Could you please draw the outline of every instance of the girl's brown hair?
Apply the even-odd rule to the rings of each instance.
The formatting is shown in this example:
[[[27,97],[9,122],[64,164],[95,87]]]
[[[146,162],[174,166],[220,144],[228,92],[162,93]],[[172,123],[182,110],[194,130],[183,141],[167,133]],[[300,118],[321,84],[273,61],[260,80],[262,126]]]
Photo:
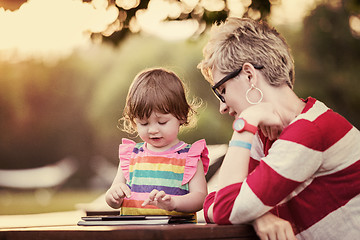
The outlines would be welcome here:
[[[154,68],[145,70],[136,75],[130,87],[126,100],[125,107],[123,113],[123,118],[119,120],[123,130],[131,134],[136,132],[136,127],[135,118],[143,119],[145,118],[149,118],[153,111],[165,114],[171,114],[177,118],[184,125],[189,124],[191,118],[195,113],[195,107],[188,103],[186,96],[185,87],[183,83],[176,74],[168,70],[161,68]]]

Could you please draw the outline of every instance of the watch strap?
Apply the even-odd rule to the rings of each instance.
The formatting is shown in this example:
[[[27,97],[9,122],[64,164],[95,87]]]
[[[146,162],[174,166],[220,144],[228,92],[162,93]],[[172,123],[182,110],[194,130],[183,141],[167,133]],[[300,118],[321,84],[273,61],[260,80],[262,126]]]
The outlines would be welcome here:
[[[246,131],[250,132],[254,134],[256,134],[256,133],[258,129],[257,127],[251,124],[247,123],[246,123],[244,127],[244,131]]]
[[[258,130],[257,126],[250,124],[243,118],[238,118],[234,120],[233,127],[234,130],[240,133],[244,131],[246,131],[250,132],[254,134],[256,134],[257,130]],[[244,125],[242,129],[238,130],[236,130],[234,126],[235,126],[236,123],[239,119],[243,121],[244,123]]]

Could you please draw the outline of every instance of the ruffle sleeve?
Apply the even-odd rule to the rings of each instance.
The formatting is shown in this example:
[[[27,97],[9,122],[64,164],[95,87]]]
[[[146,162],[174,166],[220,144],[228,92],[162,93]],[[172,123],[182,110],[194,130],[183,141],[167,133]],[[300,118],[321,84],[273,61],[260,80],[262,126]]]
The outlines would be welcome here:
[[[197,169],[197,164],[199,160],[201,160],[203,165],[205,175],[207,173],[209,165],[208,149],[207,148],[205,139],[201,139],[194,143],[192,145],[188,153],[188,154],[185,165],[184,174],[182,182],[182,186],[183,185],[189,182],[195,174]]]
[[[123,138],[122,140],[122,144],[119,145],[119,152],[120,166],[126,180],[129,181],[129,172],[130,160],[131,154],[136,144],[134,141],[129,139]]]

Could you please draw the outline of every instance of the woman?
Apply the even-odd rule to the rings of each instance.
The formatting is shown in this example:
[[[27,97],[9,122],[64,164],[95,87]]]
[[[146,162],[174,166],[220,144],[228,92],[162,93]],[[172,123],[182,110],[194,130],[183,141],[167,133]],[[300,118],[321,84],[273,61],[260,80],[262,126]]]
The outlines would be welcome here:
[[[294,64],[289,48],[282,36],[274,29],[264,23],[248,19],[229,18],[226,22],[213,27],[210,39],[203,52],[204,58],[199,66],[204,76],[210,83],[215,94],[220,99],[220,113],[227,113],[235,118],[233,126],[234,132],[219,175],[219,190],[208,195],[204,204],[204,210],[206,221],[221,224],[235,224],[252,222],[256,231],[261,239],[294,239],[294,233],[298,239],[353,239],[360,234],[360,132],[341,116],[325,106],[322,102],[310,97],[304,100],[300,99],[293,91],[294,79]]]

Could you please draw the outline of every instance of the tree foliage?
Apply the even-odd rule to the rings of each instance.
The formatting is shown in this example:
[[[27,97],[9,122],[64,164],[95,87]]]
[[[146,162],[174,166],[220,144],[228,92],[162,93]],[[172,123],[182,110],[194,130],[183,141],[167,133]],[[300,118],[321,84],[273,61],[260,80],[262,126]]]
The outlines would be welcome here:
[[[346,116],[355,126],[360,127],[360,114],[358,110],[360,107],[360,95],[357,87],[360,82],[358,75],[358,67],[360,64],[360,38],[349,25],[350,18],[354,16],[360,17],[360,2],[352,0],[350,1],[344,0],[339,2],[335,5],[331,3],[319,4],[304,21],[303,35],[302,42],[306,58],[302,71],[303,77],[309,87],[311,86],[310,94],[315,95],[321,98],[337,111]]]
[[[209,26],[214,23],[225,20],[232,9],[229,5],[228,1],[223,0],[203,1],[166,0],[162,1],[156,0],[148,0],[120,1],[108,0],[110,6],[116,6],[119,12],[117,21],[112,24],[107,31],[107,36],[101,35],[105,41],[117,44],[123,40],[127,35],[135,31],[131,29],[131,24],[137,21],[137,14],[145,11],[149,9],[149,5],[154,4],[157,2],[167,2],[168,4],[177,5],[173,7],[180,9],[178,13],[173,15],[169,13],[163,20],[163,22],[183,21],[185,20],[192,19],[197,21],[199,28],[196,34],[202,34],[205,30],[204,26]],[[252,17],[254,14],[258,14],[258,17],[266,20],[270,13],[271,7],[271,1],[267,0],[251,0],[249,5],[245,5],[245,2],[238,1],[242,6],[236,5],[237,8],[242,7],[243,11],[239,17],[244,16]],[[85,2],[91,2],[91,0],[82,0]],[[94,33],[94,37],[100,34]],[[111,29],[111,34],[109,34],[109,29]]]

